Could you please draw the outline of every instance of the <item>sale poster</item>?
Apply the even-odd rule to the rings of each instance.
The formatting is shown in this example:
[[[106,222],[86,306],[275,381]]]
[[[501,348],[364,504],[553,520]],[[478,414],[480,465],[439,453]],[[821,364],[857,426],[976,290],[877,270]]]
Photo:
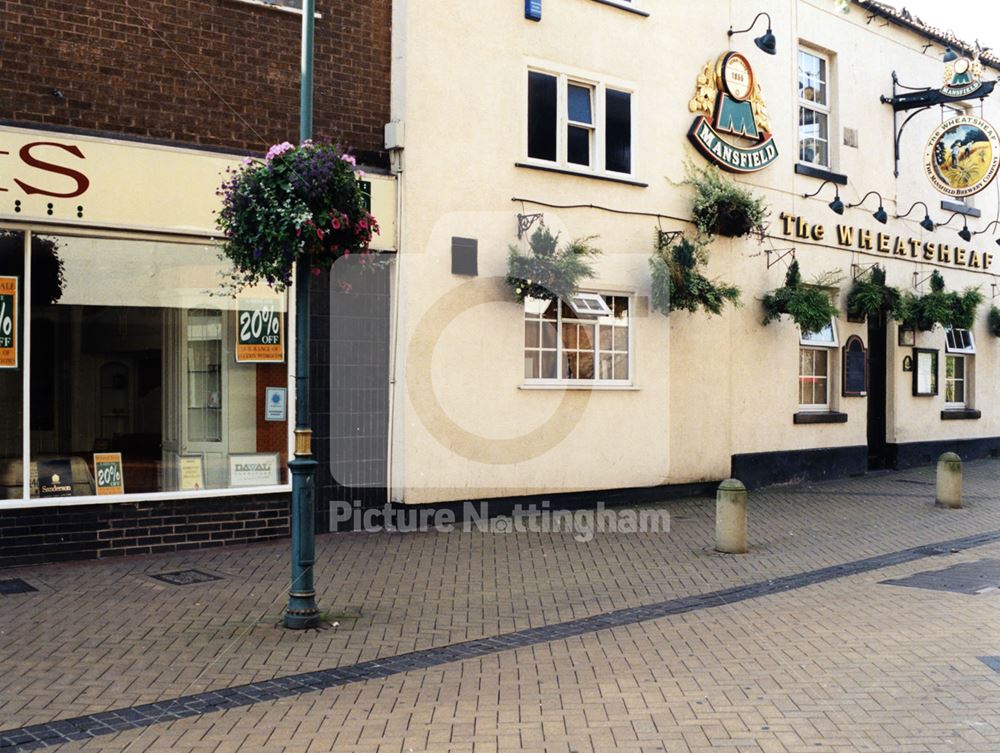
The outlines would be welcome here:
[[[245,299],[240,299],[237,324],[236,362],[241,363],[284,363],[285,356],[283,315],[280,298],[264,299]]]
[[[122,458],[120,453],[95,453],[93,457],[97,495],[105,495],[124,494],[124,488]]]
[[[18,303],[19,281],[17,277],[7,276],[0,276],[0,369],[18,369],[19,363],[18,323],[17,317]]]

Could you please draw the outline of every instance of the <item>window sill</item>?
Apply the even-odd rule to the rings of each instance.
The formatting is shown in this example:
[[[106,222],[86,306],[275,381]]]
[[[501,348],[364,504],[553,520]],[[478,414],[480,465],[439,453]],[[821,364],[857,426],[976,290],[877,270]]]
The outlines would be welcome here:
[[[522,162],[516,162],[515,167],[531,169],[585,178],[618,183],[646,188],[649,184],[621,177],[605,174],[580,171],[561,167]]]
[[[848,181],[848,176],[825,169],[801,163],[795,164],[795,173],[809,177],[817,178],[823,180],[828,180],[839,185],[847,185]]]
[[[973,420],[980,419],[982,414],[980,410],[964,408],[964,409],[959,408],[957,409],[946,409],[941,412],[941,420]]]
[[[644,17],[649,17],[649,13],[640,9],[612,0],[595,0],[595,2],[612,7],[633,14]]]
[[[847,423],[848,419],[848,414],[834,411],[818,411],[814,412],[806,411],[801,411],[794,414],[793,419],[794,424],[818,424],[841,423]]]
[[[274,10],[299,16],[303,15],[301,8],[295,8],[279,5],[263,0],[229,0],[229,2],[264,7]],[[317,19],[322,19],[322,13],[316,12],[313,17]]]
[[[532,391],[554,391],[577,390],[602,391],[618,391],[622,392],[639,391],[640,387],[630,384],[575,383],[566,382],[564,383],[524,383],[519,386],[519,390]]]
[[[942,200],[941,203],[941,208],[946,211],[956,212],[956,213],[967,216],[976,218],[980,218],[982,214],[981,210],[973,207],[969,207],[963,204],[957,202]]]

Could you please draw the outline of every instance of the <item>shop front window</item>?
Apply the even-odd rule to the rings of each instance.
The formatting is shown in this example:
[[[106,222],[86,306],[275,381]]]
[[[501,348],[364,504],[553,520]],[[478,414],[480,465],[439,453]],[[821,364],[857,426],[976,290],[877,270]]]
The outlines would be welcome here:
[[[28,479],[30,498],[197,491],[235,487],[267,487],[285,483],[288,442],[287,413],[265,403],[265,395],[287,395],[284,298],[265,288],[233,298],[222,294],[219,285],[223,268],[215,248],[208,245],[32,234],[29,278],[33,289],[26,319],[30,324]],[[2,370],[4,412],[0,425],[0,474],[7,499],[21,499],[22,451],[19,383]],[[241,339],[240,317],[264,321],[264,340]],[[7,245],[0,245],[0,281],[9,266]]]
[[[1,232],[0,237],[0,501],[21,498],[23,493],[23,375],[22,325],[24,292],[23,288],[25,244],[24,234],[19,232]]]

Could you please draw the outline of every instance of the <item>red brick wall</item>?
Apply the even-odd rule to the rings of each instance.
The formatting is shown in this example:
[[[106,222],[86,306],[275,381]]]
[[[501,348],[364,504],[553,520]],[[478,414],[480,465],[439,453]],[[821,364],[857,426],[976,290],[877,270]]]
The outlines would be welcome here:
[[[79,128],[203,145],[262,151],[271,143],[297,140],[301,19],[300,15],[228,0],[5,0],[0,5],[0,119],[9,122]],[[362,152],[382,150],[382,127],[389,118],[390,38],[391,0],[317,0],[315,59],[315,138],[336,141]]]

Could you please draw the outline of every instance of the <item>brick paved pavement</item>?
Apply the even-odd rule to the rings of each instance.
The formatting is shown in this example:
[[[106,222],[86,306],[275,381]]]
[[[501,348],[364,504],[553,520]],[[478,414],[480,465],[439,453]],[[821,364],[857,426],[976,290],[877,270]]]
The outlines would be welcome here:
[[[675,526],[670,534],[605,535],[586,545],[565,534],[392,534],[325,537],[319,541],[321,604],[360,607],[361,617],[320,633],[292,634],[273,627],[285,597],[285,547],[279,545],[127,561],[27,568],[0,574],[27,579],[40,593],[0,598],[0,730],[408,651],[699,593],[1000,528],[1000,463],[986,462],[967,465],[968,510],[934,510],[929,469],[766,491],[752,496],[752,553],[742,558],[711,554],[712,506],[701,499],[671,505]],[[521,750],[940,751],[1000,751],[1000,676],[976,657],[1000,654],[1000,596],[968,596],[881,585],[879,580],[1000,555],[1000,546],[991,545],[719,608],[674,616],[414,672],[63,746],[59,750],[216,750],[457,751]],[[173,588],[147,575],[191,567],[227,576],[225,581]]]

